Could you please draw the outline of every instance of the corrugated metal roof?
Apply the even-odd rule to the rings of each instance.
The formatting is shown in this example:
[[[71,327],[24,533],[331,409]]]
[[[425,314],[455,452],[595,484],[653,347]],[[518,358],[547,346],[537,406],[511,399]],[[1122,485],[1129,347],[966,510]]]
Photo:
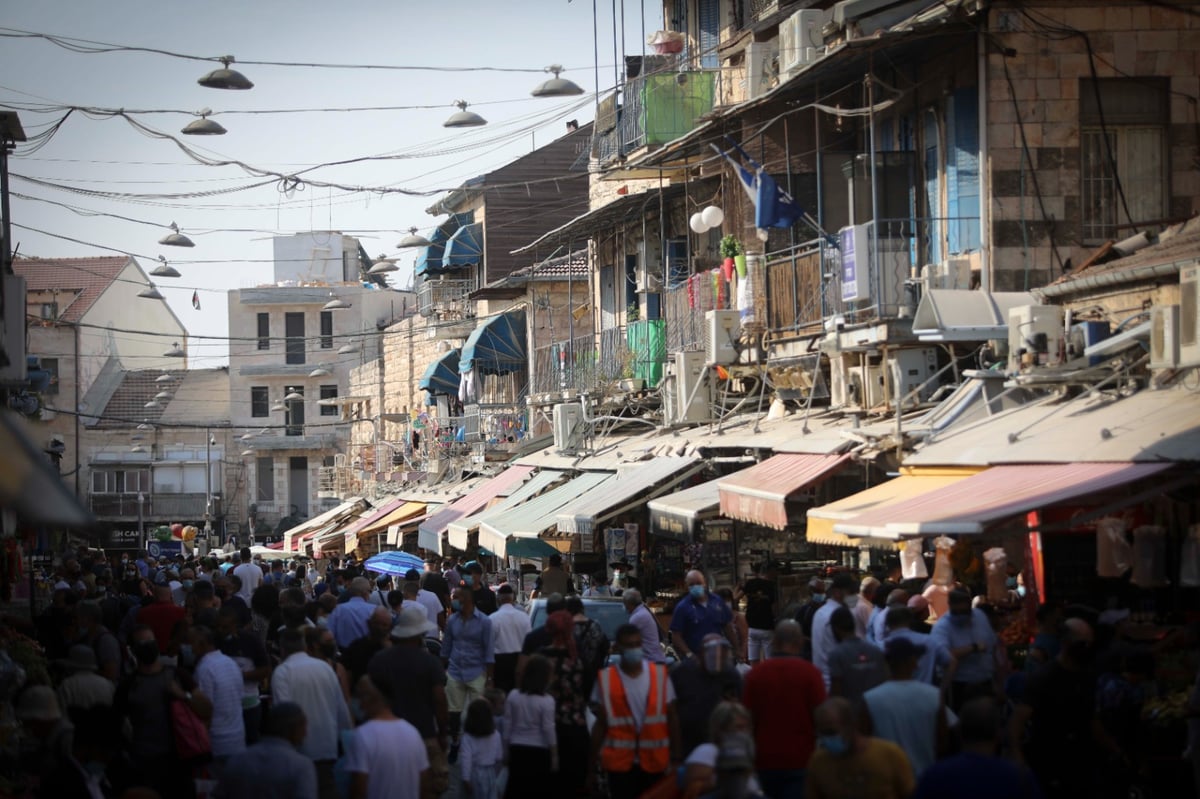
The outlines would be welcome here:
[[[14,273],[25,278],[28,291],[60,291],[59,320],[67,322],[78,322],[134,259],[128,256],[42,259],[18,258],[13,263]],[[68,295],[74,296],[68,304]]]
[[[894,539],[922,535],[982,533],[989,525],[1014,516],[1092,494],[1099,494],[1132,482],[1150,477],[1171,467],[1165,463],[1073,463],[1069,464],[1030,464],[997,466],[943,488],[863,513],[852,521],[834,524],[835,532],[884,539]]]
[[[783,530],[788,525],[787,504],[789,498],[811,485],[824,479],[849,459],[848,455],[779,454],[756,465],[721,479],[718,484],[721,515]]]
[[[619,470],[615,478],[607,483],[604,491],[585,495],[563,507],[556,518],[559,533],[591,534],[599,521],[616,515],[632,503],[641,505],[648,496],[657,496],[704,468],[706,462],[695,456],[681,457],[660,457],[627,466]]]
[[[230,385],[228,369],[222,367],[210,369],[194,369],[183,371],[180,379],[166,386],[174,395],[161,413],[160,420],[165,423],[201,424],[228,424],[231,418],[230,401]],[[156,376],[162,372],[152,372]]]
[[[482,521],[504,513],[541,493],[566,477],[564,472],[552,470],[540,471],[527,481],[516,487],[501,501],[484,508],[473,514],[450,522],[447,526],[449,541],[451,545],[461,550],[467,549],[469,533],[479,528]]]
[[[990,292],[967,290],[930,290],[923,293],[913,320],[913,334],[924,340],[945,341],[972,340],[976,341],[1007,337],[1009,311],[1015,307],[1038,304],[1034,296],[1026,292]]]
[[[590,492],[607,486],[616,476],[609,472],[585,472],[561,486],[507,512],[490,516],[480,526],[479,540],[481,545],[501,556],[506,550],[506,539],[512,536],[535,538],[548,529],[556,526],[556,515],[561,508]]]
[[[103,408],[95,412],[100,418],[96,428],[123,428],[135,425],[144,420],[152,424],[164,419],[171,404],[175,403],[178,394],[177,389],[185,381],[187,370],[138,370],[121,372],[120,381]],[[164,387],[154,381],[165,372],[175,379],[165,386],[173,395],[169,401],[159,401],[159,407],[151,408],[145,407]],[[226,373],[226,387],[224,399],[224,421],[228,421],[228,386]],[[179,407],[181,412],[185,404],[193,411],[201,411],[200,404],[184,403]]]

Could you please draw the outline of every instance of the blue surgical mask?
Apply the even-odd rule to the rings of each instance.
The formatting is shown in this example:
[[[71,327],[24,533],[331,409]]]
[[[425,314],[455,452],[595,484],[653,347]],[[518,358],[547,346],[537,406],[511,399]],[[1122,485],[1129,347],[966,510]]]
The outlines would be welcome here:
[[[1016,588],[1016,592],[1019,597],[1024,598],[1026,595],[1026,589],[1024,585],[1018,585]]]
[[[182,587],[186,590],[190,590],[194,584],[194,580],[187,579],[182,581]]]
[[[817,742],[818,746],[824,749],[834,756],[843,756],[848,752],[849,748],[844,738],[839,735],[823,735],[818,737]]]
[[[813,602],[818,603],[823,603],[827,600],[825,594],[821,593],[813,593],[812,598]]]
[[[468,575],[463,576],[462,580],[464,585],[468,587],[473,587],[473,575],[468,574]]]
[[[696,584],[689,586],[689,595],[694,599],[701,599],[706,595],[705,586]]]
[[[460,600],[451,600],[451,607],[454,612],[459,612],[462,608],[462,604]]]
[[[622,650],[621,655],[621,660],[623,664],[632,666],[641,664],[643,662],[644,652],[641,648],[634,648]]]

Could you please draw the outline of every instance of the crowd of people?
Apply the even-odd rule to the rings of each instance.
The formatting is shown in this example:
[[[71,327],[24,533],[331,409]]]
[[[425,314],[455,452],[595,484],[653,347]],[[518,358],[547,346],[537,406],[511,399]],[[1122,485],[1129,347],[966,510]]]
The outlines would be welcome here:
[[[1025,670],[1008,665],[987,610],[960,588],[949,593],[947,613],[932,620],[923,597],[870,577],[861,581],[844,572],[811,581],[806,602],[784,610],[766,566],[735,591],[711,591],[702,572],[690,571],[669,623],[662,626],[635,587],[585,601],[621,603],[628,618],[610,637],[593,618],[558,557],[536,581],[545,623],[534,629],[513,585],[489,586],[479,562],[450,559],[399,575],[374,575],[351,562],[318,568],[252,559],[246,549],[226,559],[75,555],[62,558],[50,606],[34,620],[34,634],[51,667],[48,681],[28,675],[12,702],[21,727],[4,772],[13,796],[75,797],[365,798],[461,796],[476,799],[549,796],[907,799],[1127,795],[1137,768],[1126,722],[1137,691],[1122,689],[1147,671],[1143,653],[1124,653],[1111,630],[1082,608],[1058,615],[1046,609]]]

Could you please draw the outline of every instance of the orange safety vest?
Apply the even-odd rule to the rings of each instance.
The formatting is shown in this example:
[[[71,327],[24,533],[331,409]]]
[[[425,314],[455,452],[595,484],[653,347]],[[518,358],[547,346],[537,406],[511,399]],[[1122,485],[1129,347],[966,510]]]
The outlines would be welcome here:
[[[630,772],[636,765],[648,773],[660,773],[668,769],[670,764],[670,737],[667,712],[667,673],[664,664],[644,663],[643,668],[649,669],[649,686],[646,711],[641,728],[637,729],[626,695],[618,666],[609,666],[601,676],[599,683],[602,703],[607,721],[606,734],[601,753],[602,769],[611,772]]]

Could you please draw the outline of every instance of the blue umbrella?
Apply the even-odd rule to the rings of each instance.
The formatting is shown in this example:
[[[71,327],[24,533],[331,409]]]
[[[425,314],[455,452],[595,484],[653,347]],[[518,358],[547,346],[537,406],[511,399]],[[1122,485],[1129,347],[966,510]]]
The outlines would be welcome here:
[[[364,568],[373,572],[395,576],[401,576],[411,569],[424,570],[424,562],[417,556],[407,552],[399,551],[386,551],[370,558],[364,563]]]

